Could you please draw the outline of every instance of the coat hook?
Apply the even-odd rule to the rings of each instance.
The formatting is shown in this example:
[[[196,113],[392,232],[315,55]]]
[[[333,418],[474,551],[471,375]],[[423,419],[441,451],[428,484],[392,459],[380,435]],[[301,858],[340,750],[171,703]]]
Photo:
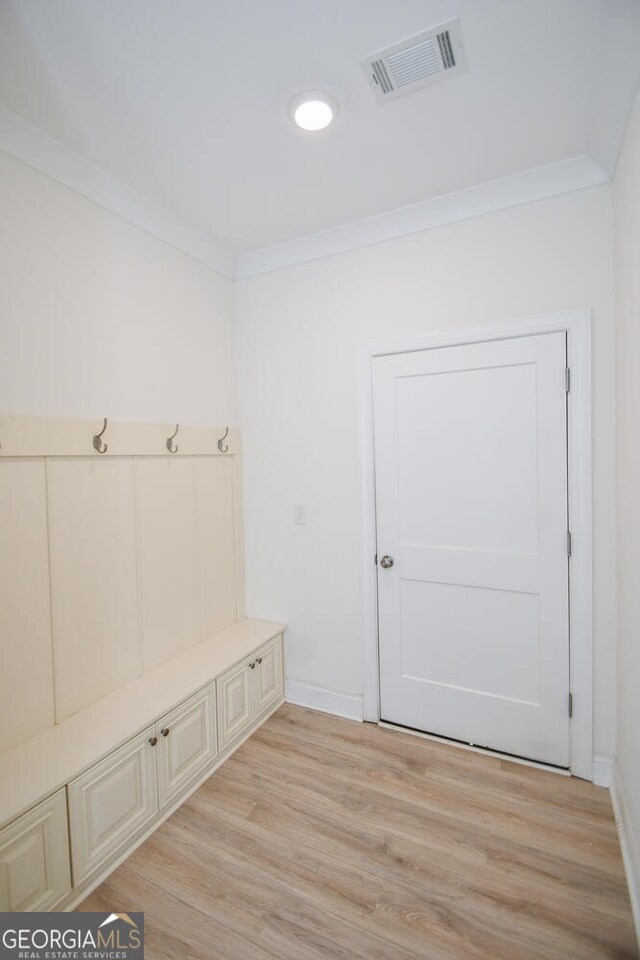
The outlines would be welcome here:
[[[217,445],[220,452],[224,453],[228,452],[228,445],[224,443],[224,439],[225,440],[229,433],[229,428],[227,427],[222,437],[217,441]]]
[[[179,430],[179,424],[177,424],[174,432],[166,441],[166,445],[167,449],[170,453],[174,454],[178,452],[178,445],[173,443],[174,439],[177,435]]]
[[[103,426],[101,431],[93,437],[93,446],[96,451],[101,454],[106,453],[108,449],[108,445],[102,441],[102,437],[106,431],[108,422],[106,416],[103,421]]]

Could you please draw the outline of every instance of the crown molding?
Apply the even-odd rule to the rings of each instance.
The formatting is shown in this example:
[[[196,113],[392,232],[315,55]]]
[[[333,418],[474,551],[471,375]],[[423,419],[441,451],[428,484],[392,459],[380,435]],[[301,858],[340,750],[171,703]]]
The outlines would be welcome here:
[[[570,159],[481,184],[461,191],[445,195],[293,240],[237,256],[235,279],[242,279],[366,246],[504,209],[603,184],[609,182],[608,174],[590,156],[582,155]]]
[[[0,107],[0,149],[229,278],[242,279],[486,214],[608,182],[610,177],[591,156],[583,155],[482,184],[269,247],[234,256],[202,232],[177,216],[161,208],[133,189],[5,108]]]
[[[145,197],[5,108],[0,107],[0,149],[12,156],[146,231],[156,237],[230,278],[234,277],[234,257],[203,233],[180,218],[156,205]]]

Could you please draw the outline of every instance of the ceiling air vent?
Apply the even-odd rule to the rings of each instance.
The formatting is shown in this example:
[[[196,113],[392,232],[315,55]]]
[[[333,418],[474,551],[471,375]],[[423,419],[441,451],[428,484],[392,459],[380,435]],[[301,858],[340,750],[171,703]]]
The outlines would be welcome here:
[[[466,70],[467,64],[461,37],[460,21],[456,18],[360,60],[378,102],[382,103],[426,86]]]

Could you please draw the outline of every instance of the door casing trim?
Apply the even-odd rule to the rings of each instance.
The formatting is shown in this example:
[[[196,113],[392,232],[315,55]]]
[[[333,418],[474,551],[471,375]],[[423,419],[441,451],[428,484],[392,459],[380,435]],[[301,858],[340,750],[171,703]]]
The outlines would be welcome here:
[[[366,721],[380,722],[377,591],[375,489],[373,385],[372,380],[373,361],[376,357],[554,332],[566,332],[568,365],[571,370],[571,387],[568,396],[568,472],[569,526],[572,536],[572,554],[570,560],[570,690],[573,695],[573,715],[570,721],[570,772],[589,781],[593,779],[593,530],[591,334],[592,314],[590,307],[537,316],[457,328],[422,336],[371,342],[361,345],[359,352],[359,423],[362,490],[361,547],[363,606],[363,714]]]

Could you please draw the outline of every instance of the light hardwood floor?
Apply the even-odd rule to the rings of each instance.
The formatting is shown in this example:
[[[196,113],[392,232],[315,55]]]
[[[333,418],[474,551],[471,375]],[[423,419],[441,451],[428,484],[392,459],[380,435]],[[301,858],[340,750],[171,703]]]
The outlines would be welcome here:
[[[145,912],[146,960],[328,960],[588,960],[638,957],[622,863],[608,792],[588,783],[399,733],[285,705],[78,909]]]

